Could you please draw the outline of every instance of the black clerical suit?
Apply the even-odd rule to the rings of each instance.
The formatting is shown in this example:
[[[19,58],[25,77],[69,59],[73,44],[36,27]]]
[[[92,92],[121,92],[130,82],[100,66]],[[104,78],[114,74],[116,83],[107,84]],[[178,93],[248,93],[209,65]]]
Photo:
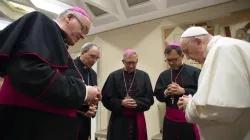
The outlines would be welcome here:
[[[95,71],[91,68],[87,69],[88,68],[84,68],[84,64],[81,62],[80,57],[77,57],[74,61],[76,66],[81,74],[87,86],[88,85],[93,86],[97,86],[97,75]],[[91,137],[91,118],[89,118],[80,114],[78,114],[78,117],[80,121],[79,132],[78,140],[87,140],[90,135]],[[81,111],[86,112],[89,110],[89,105],[82,105],[82,107],[80,109]]]
[[[106,108],[112,112],[110,118],[108,128],[107,140],[148,140],[147,135],[146,124],[144,114],[145,111],[149,110],[151,106],[154,102],[151,81],[148,74],[146,72],[137,69],[135,72],[129,73],[123,69],[119,69],[111,73],[108,77],[106,81],[102,90],[102,96],[103,94],[102,102],[105,108]],[[122,102],[125,98],[127,94],[134,99],[137,105],[136,108],[130,109],[122,106]]]
[[[77,140],[77,109],[79,109],[84,102],[86,94],[86,87],[80,74],[74,64],[67,50],[68,49],[64,42],[66,35],[55,22],[43,14],[38,12],[32,12],[15,21],[0,32],[0,75],[4,78],[4,82],[1,88],[0,93],[0,140]]]
[[[196,93],[198,86],[198,80],[200,72],[200,69],[197,68],[189,65],[184,64],[184,65],[175,70],[171,69],[166,70],[162,72],[157,80],[154,91],[154,93],[158,101],[167,103],[166,104],[166,113],[164,118],[163,131],[163,140],[199,140],[199,134],[197,133],[197,129],[195,125],[186,122],[185,115],[183,111],[179,110],[177,105],[178,99],[183,95],[167,95],[169,96],[164,95],[164,92],[168,87],[173,82],[177,83],[180,87],[184,88],[185,92],[184,95],[189,95],[189,94],[193,95]]]

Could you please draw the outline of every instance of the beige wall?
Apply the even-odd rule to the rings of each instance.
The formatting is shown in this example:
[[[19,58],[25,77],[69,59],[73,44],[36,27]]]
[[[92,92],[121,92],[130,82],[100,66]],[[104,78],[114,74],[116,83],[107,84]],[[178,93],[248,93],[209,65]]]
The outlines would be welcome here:
[[[100,71],[99,75],[101,80],[100,86],[102,86],[110,72],[111,72],[122,67],[121,58],[122,60],[122,52],[126,49],[130,48],[134,49],[138,52],[139,56],[139,62],[137,67],[147,72],[151,79],[153,87],[154,87],[159,74],[166,69],[163,53],[163,48],[162,27],[167,26],[171,27],[184,23],[195,23],[201,21],[217,18],[221,16],[226,15],[231,12],[247,8],[249,4],[245,4],[250,0],[238,0],[231,3],[228,3],[217,6],[186,13],[152,21],[147,22],[110,31],[98,34],[91,36],[86,40],[77,44],[74,48],[70,49],[70,52],[77,52],[84,42],[91,41],[102,47],[102,53],[100,67]],[[146,117],[147,127],[149,139],[155,134],[159,133],[159,126],[157,112],[158,114],[157,106],[156,106],[158,102],[155,99],[155,103],[148,112],[145,113]],[[105,108],[101,106],[101,127],[102,129],[107,127],[108,114]]]

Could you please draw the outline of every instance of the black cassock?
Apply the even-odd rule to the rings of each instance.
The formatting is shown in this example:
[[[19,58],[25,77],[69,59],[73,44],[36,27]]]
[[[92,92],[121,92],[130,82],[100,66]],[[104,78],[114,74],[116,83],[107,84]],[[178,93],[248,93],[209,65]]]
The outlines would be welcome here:
[[[123,69],[119,69],[119,70],[112,72],[107,79],[102,90],[102,96],[103,94],[102,102],[105,107],[112,112],[109,122],[107,140],[147,140],[146,124],[144,114],[143,112],[149,110],[150,106],[154,104],[152,85],[148,74],[140,70],[136,70],[137,73],[129,73]],[[126,96],[126,88],[127,86],[128,95],[134,99],[137,103],[137,107],[133,109],[126,108],[121,105],[122,101]],[[130,84],[131,86],[132,81],[133,83],[129,91]],[[125,86],[124,80],[127,84]],[[133,76],[135,80],[133,81]]]
[[[171,69],[166,70],[161,73],[158,79],[155,87],[154,94],[156,96],[157,100],[161,102],[165,102],[167,107],[166,112],[164,119],[163,130],[163,140],[195,140],[199,139],[196,126],[192,124],[186,122],[185,115],[183,111],[179,110],[177,105],[178,99],[183,95],[177,95],[169,96],[165,97],[164,94],[165,89],[173,82],[175,82],[185,89],[185,95],[189,95],[189,94],[193,95],[196,93],[198,84],[198,78],[200,73],[200,69],[197,68],[189,65],[184,64],[177,70],[172,70],[172,72],[171,73]]]
[[[87,86],[88,85],[93,86],[97,86],[97,75],[95,71],[91,68],[87,69],[84,68],[84,64],[81,62],[80,57],[77,57],[74,61],[76,66],[81,74]],[[79,121],[79,131],[78,140],[87,140],[90,135],[91,137],[91,118],[89,118],[80,114],[78,114]],[[80,109],[78,109],[84,112],[87,112],[89,109],[89,105],[82,105]]]
[[[4,82],[1,88],[0,93],[0,140],[77,140],[77,121],[76,117],[77,111],[76,109],[80,108],[84,101],[86,94],[86,88],[81,76],[67,50],[64,40],[66,36],[65,34],[55,22],[43,14],[38,12],[32,12],[17,20],[0,32],[0,75],[4,78]]]

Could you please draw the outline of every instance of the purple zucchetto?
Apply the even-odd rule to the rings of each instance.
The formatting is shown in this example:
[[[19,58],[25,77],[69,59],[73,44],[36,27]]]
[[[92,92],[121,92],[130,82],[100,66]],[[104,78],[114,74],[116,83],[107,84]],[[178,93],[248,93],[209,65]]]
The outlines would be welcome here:
[[[75,11],[83,15],[89,19],[90,21],[90,16],[88,15],[86,11],[81,8],[77,7],[73,7],[67,10]]]
[[[169,44],[168,45],[168,46],[179,47],[181,46],[177,43],[171,43]]]
[[[136,51],[131,49],[127,49],[127,50],[123,52],[124,55],[134,53],[136,53]]]

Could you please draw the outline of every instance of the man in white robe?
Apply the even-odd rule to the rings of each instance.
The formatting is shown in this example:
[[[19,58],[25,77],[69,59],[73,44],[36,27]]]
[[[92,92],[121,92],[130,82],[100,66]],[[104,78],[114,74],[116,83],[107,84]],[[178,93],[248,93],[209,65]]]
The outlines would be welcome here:
[[[186,56],[204,65],[201,72],[198,83],[198,90],[194,96],[184,96],[179,99],[178,103],[179,109],[185,110],[185,116],[188,122],[198,124],[201,140],[250,140],[250,45],[248,42],[236,39],[219,36],[211,36],[204,28],[198,27],[190,27],[181,35],[181,47]]]

